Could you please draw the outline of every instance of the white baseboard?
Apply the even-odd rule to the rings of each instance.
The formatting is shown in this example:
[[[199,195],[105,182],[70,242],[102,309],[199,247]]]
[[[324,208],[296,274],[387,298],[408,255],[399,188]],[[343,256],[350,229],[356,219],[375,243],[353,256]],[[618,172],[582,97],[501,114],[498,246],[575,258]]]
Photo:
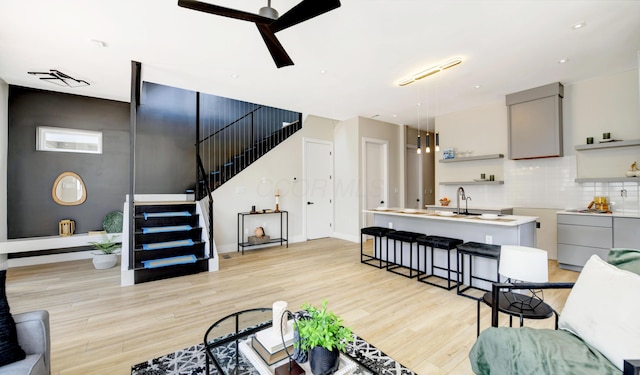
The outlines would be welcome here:
[[[10,268],[14,267],[18,267],[42,264],[53,263],[76,260],[85,259],[92,259],[93,255],[91,250],[86,251],[82,251],[67,253],[54,254],[46,255],[42,255],[27,257],[20,258],[8,259],[8,265]]]
[[[360,239],[359,235],[354,235],[336,232],[334,232],[333,235],[334,238],[336,238],[352,242],[357,243],[361,242],[360,241]]]

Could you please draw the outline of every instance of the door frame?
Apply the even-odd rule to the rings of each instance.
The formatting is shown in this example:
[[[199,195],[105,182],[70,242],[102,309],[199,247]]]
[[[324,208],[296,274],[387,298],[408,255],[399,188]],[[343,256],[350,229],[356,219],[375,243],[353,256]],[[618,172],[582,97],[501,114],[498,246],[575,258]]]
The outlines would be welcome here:
[[[302,207],[302,235],[305,240],[307,240],[307,200],[308,184],[307,175],[308,175],[306,166],[307,164],[307,144],[311,143],[315,143],[329,146],[330,150],[330,154],[329,158],[331,175],[330,181],[331,207],[331,214],[330,223],[331,225],[329,233],[330,237],[333,237],[334,233],[334,227],[335,207],[333,203],[335,195],[335,185],[333,177],[335,173],[334,168],[334,146],[332,141],[328,141],[311,138],[303,137],[302,143],[303,149],[302,178],[302,199],[301,203]]]
[[[425,209],[425,204],[424,169],[424,157],[422,154],[418,161],[418,193],[420,197],[421,205],[420,209]],[[409,164],[406,157],[408,150],[416,154],[417,146],[418,145],[408,144],[406,145],[405,154],[405,203],[404,205],[406,208],[409,203],[414,201],[408,196],[410,174],[407,169]]]
[[[362,178],[361,183],[362,197],[360,210],[361,212],[360,229],[367,224],[367,215],[364,211],[367,207],[367,172],[367,145],[368,143],[379,145],[383,147],[383,174],[385,181],[383,194],[385,203],[388,208],[389,202],[389,140],[362,137],[361,142],[361,157],[362,161],[361,166],[361,174]]]

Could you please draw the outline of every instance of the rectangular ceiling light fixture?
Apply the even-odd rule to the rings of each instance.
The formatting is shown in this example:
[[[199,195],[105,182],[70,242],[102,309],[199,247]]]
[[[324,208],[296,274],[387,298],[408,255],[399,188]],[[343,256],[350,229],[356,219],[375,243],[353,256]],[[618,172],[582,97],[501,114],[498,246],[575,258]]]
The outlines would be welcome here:
[[[76,129],[60,128],[54,127],[38,126],[36,138],[36,150],[41,151],[67,152],[78,153],[102,154],[102,132]]]
[[[458,57],[454,57],[439,64],[433,67],[426,69],[411,76],[407,78],[400,80],[398,83],[399,86],[405,86],[416,81],[432,75],[457,65],[462,62],[462,58]]]

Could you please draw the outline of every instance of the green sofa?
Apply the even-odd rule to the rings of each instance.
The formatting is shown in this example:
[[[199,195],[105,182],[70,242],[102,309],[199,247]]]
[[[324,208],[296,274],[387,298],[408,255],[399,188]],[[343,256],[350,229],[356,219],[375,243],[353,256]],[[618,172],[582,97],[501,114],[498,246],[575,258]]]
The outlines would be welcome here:
[[[575,283],[523,283],[511,284],[493,283],[492,326],[481,333],[469,354],[472,370],[478,375],[501,374],[567,374],[598,375],[611,374],[640,375],[640,321],[637,317],[640,309],[640,250],[630,249],[612,249],[607,263],[594,256],[587,263]],[[559,288],[573,287],[561,315],[558,330],[544,329],[498,327],[497,295],[505,289]]]

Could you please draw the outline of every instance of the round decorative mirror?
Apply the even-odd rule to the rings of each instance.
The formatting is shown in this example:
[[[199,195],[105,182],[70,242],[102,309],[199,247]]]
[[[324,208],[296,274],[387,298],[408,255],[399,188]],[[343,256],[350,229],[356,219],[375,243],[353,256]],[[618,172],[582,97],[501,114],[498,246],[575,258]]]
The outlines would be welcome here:
[[[62,172],[56,179],[52,188],[52,197],[55,202],[61,205],[69,206],[82,204],[86,199],[86,188],[82,180],[79,175],[73,172]]]

